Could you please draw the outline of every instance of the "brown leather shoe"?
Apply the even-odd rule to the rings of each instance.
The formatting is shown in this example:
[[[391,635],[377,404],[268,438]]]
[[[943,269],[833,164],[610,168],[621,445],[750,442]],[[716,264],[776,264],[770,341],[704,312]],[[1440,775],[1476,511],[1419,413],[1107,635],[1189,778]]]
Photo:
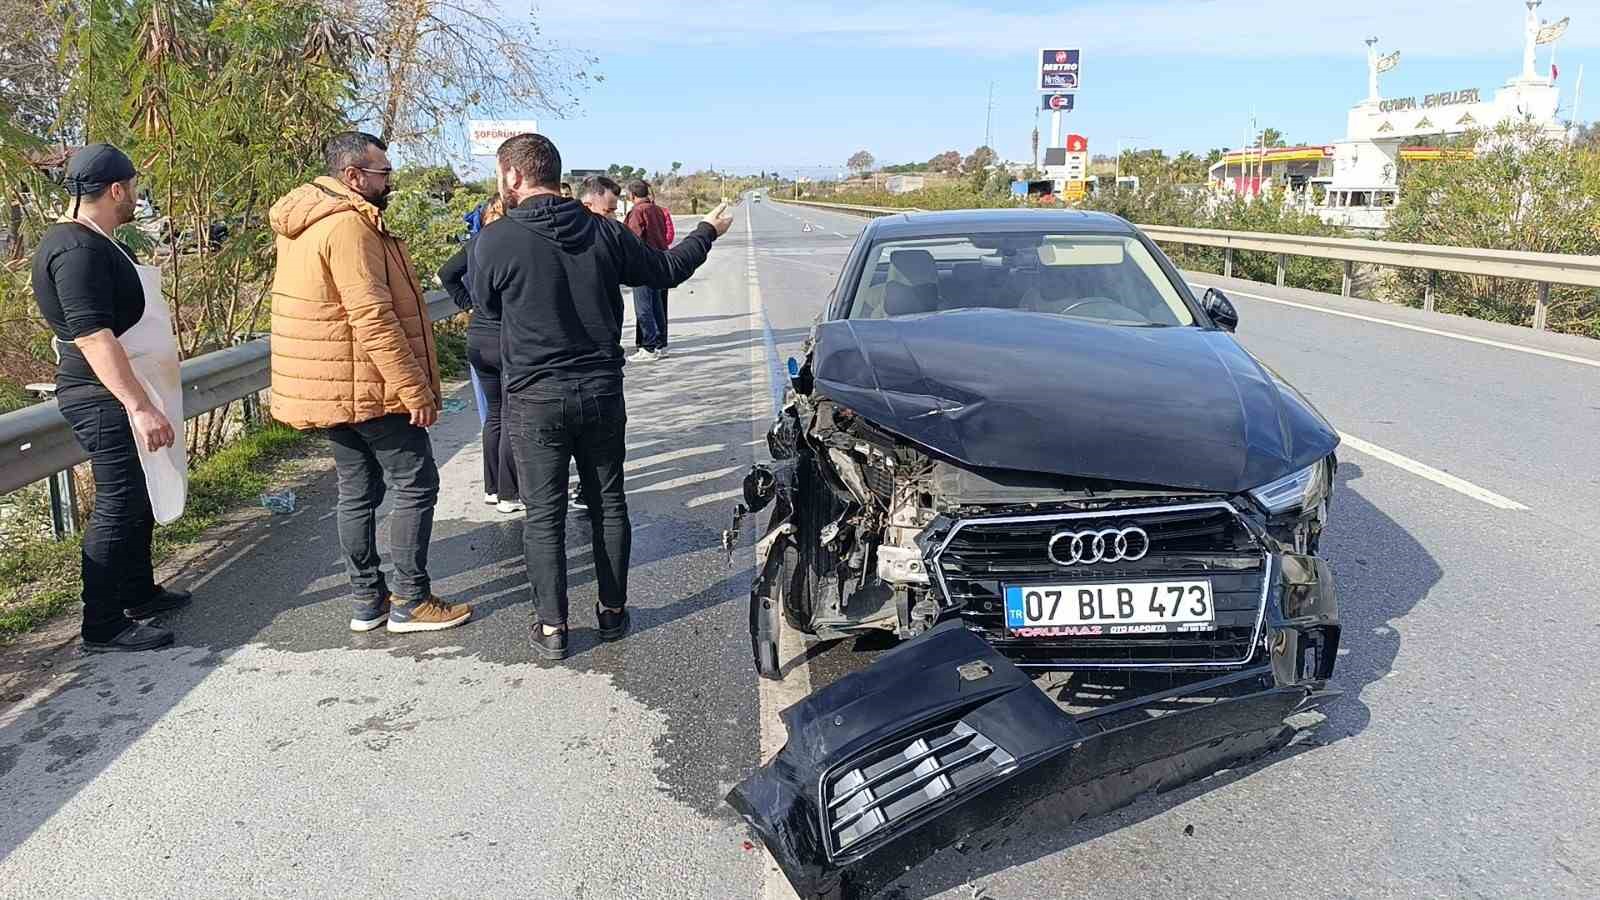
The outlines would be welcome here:
[[[405,602],[395,597],[388,617],[387,630],[392,633],[399,633],[444,630],[464,624],[472,617],[472,607],[466,603],[453,604],[447,603],[436,596],[430,595],[426,600]]]

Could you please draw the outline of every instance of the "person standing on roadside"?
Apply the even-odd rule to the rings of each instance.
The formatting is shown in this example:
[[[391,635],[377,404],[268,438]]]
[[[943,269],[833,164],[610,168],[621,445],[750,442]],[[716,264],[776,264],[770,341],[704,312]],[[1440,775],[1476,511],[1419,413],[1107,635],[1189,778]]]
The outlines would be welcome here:
[[[580,186],[579,200],[592,213],[603,218],[615,221],[622,190],[617,182],[603,174],[586,177]],[[574,484],[568,499],[569,509],[586,513],[589,508],[582,489],[581,482]]]
[[[502,362],[507,392],[506,417],[527,508],[524,536],[526,564],[537,615],[532,631],[533,648],[546,659],[564,659],[568,650],[568,606],[565,525],[569,463],[575,458],[588,505],[599,598],[595,611],[601,640],[622,638],[631,623],[625,599],[632,535],[624,488],[626,409],[623,394],[622,307],[621,284],[669,287],[682,283],[704,262],[713,242],[732,225],[725,206],[720,206],[676,247],[665,252],[646,246],[619,222],[593,214],[577,200],[559,196],[560,153],[549,139],[531,132],[508,139],[497,152],[497,181],[508,208],[502,223],[480,234],[473,249],[473,296],[478,303],[498,310],[502,321]]]
[[[633,290],[636,321],[636,352],[629,360],[639,362],[659,360],[667,355],[667,289],[648,286],[635,286]],[[627,187],[633,203],[625,219],[626,227],[647,246],[658,251],[665,251],[670,245],[664,213],[651,199],[649,184],[642,180],[635,180]]]
[[[579,199],[590,212],[605,219],[615,220],[621,192],[621,188],[615,180],[603,175],[588,176],[581,185]]]
[[[174,445],[178,431],[161,401],[142,384],[126,343],[140,330],[154,326],[172,337],[161,291],[159,268],[137,266],[132,250],[109,235],[135,218],[137,172],[129,157],[111,144],[91,144],[76,152],[66,167],[65,186],[72,200],[68,216],[45,231],[32,259],[32,288],[41,313],[51,329],[58,362],[56,382],[58,407],[90,461],[95,483],[95,503],[82,543],[82,647],[90,652],[139,651],[169,646],[176,639],[172,630],[140,622],[190,603],[191,594],[155,585],[151,548],[155,517],[139,450],[152,453]]]
[[[511,514],[524,512],[509,443],[503,436],[503,388],[500,347],[500,322],[498,317],[472,301],[470,290],[470,251],[476,234],[437,272],[441,282],[458,307],[472,312],[467,332],[468,361],[480,384],[486,413],[483,421],[482,440],[485,503],[495,506],[500,513]],[[485,203],[479,233],[503,216],[503,203],[498,196]]]
[[[390,632],[434,631],[461,625],[472,616],[470,605],[446,603],[432,594],[427,566],[439,477],[427,428],[436,423],[442,394],[431,324],[421,288],[404,244],[386,230],[382,214],[392,190],[393,171],[383,141],[369,133],[349,132],[334,136],[326,145],[326,175],[291,191],[271,207],[269,221],[276,235],[277,265],[272,286],[272,414],[295,429],[324,429],[332,445],[338,480],[337,528],[346,568],[355,594],[350,629],[366,632],[387,624]],[[392,597],[380,565],[376,541],[376,510],[390,491],[395,502],[388,518],[395,579]]]

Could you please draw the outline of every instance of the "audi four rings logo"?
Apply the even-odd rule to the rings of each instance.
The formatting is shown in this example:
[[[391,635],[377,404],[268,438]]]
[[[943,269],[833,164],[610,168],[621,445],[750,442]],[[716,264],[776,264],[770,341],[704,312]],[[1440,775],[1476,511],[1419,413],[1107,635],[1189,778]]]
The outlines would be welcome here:
[[[1048,557],[1062,567],[1103,562],[1134,561],[1144,558],[1150,548],[1150,539],[1144,530],[1136,526],[1118,529],[1114,528],[1076,532],[1062,531],[1053,535],[1047,546]]]

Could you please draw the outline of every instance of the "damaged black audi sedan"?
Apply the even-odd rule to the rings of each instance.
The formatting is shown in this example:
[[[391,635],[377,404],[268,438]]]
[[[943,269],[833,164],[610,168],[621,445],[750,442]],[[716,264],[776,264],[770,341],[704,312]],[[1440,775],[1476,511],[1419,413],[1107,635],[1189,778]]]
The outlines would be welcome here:
[[[737,516],[773,507],[756,547],[749,622],[758,672],[780,678],[779,620],[822,640],[875,632],[908,639],[861,670],[841,677],[781,713],[790,738],[777,755],[729,794],[801,896],[867,896],[928,855],[986,826],[1015,820],[1048,796],[1071,822],[1285,747],[1327,697],[1341,633],[1331,571],[1317,552],[1332,493],[1338,435],[1308,401],[1233,340],[1237,311],[1214,289],[1197,302],[1177,269],[1139,229],[1114,215],[1017,210],[898,215],[872,220],[851,249],[826,312],[789,370],[791,385],[767,440],[773,461],[749,472]]]
[[[1338,435],[1306,399],[1234,341],[1237,312],[1214,288],[1197,303],[1180,273],[1148,237],[1119,217],[1099,213],[1009,210],[899,215],[872,220],[848,256],[829,306],[791,369],[792,388],[767,440],[775,464],[758,467],[747,480],[748,507],[777,506],[761,541],[752,603],[753,650],[762,675],[777,676],[776,614],[800,631],[824,639],[876,631],[910,638],[943,621],[959,620],[1019,665],[1055,668],[1229,669],[1263,660],[1297,578],[1312,577],[1331,603],[1331,577],[1315,555],[1329,507]],[[1331,630],[1297,634],[1290,667],[1308,674],[1331,672]]]

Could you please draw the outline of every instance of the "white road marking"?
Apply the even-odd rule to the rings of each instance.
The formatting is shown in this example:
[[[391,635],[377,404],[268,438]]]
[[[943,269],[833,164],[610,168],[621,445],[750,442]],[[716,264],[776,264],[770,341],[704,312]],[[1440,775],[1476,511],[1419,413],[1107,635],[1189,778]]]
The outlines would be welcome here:
[[[758,446],[766,444],[759,435],[765,432],[767,424],[779,411],[783,378],[778,367],[775,343],[761,297],[753,238],[753,223],[748,215],[745,220],[748,261],[749,312],[752,329],[761,327],[767,339],[761,344],[751,343],[750,364],[757,383],[764,369],[770,390],[764,392],[755,384],[750,395],[751,411],[755,429],[752,444]],[[761,763],[770,760],[787,741],[787,731],[778,714],[811,693],[808,664],[795,665],[781,682],[758,678],[758,693]],[[761,895],[762,900],[798,900],[796,893],[763,844],[765,871]],[[807,650],[804,638],[788,626],[786,617],[779,616],[779,656],[802,654]],[[745,528],[760,531],[762,519],[752,515]],[[741,549],[741,559],[753,563],[752,551],[748,546]]]
[[[1361,453],[1375,458],[1491,506],[1507,510],[1528,510],[1525,505],[1450,474],[1395,452],[1366,441],[1344,432],[1338,432],[1343,444]]]
[[[642,487],[628,489],[629,495],[645,493],[669,491],[714,480],[725,477],[730,474],[743,470],[745,466],[731,466],[696,473],[662,481]]]
[[[734,500],[742,498],[744,493],[742,488],[698,496],[686,502],[685,507],[690,508],[696,508],[702,506]]]
[[[626,460],[624,467],[625,473],[651,466],[726,449],[726,445],[718,443],[696,447],[679,449]]]
[[[1473,336],[1370,316],[1338,310],[1227,288],[1227,292],[1271,303],[1422,333],[1554,359],[1600,369],[1600,360],[1592,359],[1491,339]],[[1210,286],[1197,283],[1190,283],[1191,287],[1205,288]]]

